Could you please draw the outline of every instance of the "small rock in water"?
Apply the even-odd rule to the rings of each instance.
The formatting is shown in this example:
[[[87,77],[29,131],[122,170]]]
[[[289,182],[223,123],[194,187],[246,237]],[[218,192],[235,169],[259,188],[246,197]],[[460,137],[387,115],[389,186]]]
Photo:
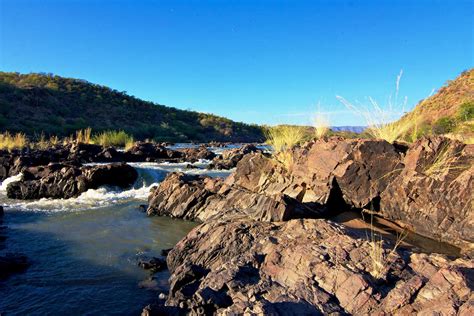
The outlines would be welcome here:
[[[186,169],[200,169],[196,166],[191,164],[187,164],[186,167]]]
[[[148,207],[146,204],[142,204],[138,206],[139,211],[143,212],[147,212],[146,211]]]
[[[166,257],[168,254],[172,249],[173,248],[170,248],[166,249],[162,249],[160,254],[162,254],[160,255]]]
[[[157,257],[153,257],[151,258],[145,258],[139,259],[138,264],[140,267],[146,270],[151,270],[154,272],[158,272],[166,269],[167,265],[165,260]]]
[[[4,214],[4,210],[3,206],[0,206],[0,216],[1,218]]]
[[[158,299],[165,300],[167,297],[167,295],[163,293],[160,293],[158,297],[160,298]]]
[[[26,256],[19,254],[8,253],[3,256],[0,256],[0,279],[4,279],[12,274],[22,272],[27,269],[30,265]]]

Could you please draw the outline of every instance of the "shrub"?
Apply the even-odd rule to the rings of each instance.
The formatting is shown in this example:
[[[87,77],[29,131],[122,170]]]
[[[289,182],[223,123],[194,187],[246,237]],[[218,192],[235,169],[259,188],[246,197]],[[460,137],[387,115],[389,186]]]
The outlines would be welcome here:
[[[455,129],[456,125],[456,123],[454,119],[449,117],[441,117],[433,124],[433,128],[432,129],[434,134],[446,134],[451,132]]]
[[[126,147],[131,145],[129,144],[133,144],[134,140],[132,136],[128,135],[125,131],[106,131],[101,133],[94,136],[93,139],[93,143],[98,144],[99,144],[106,147],[109,146],[115,146]]]
[[[472,101],[468,102],[466,102],[461,105],[458,110],[457,116],[460,121],[468,121],[474,119],[474,102]]]

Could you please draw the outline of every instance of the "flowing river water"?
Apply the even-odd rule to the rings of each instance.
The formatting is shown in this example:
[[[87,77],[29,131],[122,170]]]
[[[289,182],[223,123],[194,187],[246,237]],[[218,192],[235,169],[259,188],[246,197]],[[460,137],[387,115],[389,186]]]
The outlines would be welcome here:
[[[6,185],[19,177],[13,177],[5,180],[0,187],[0,204],[6,208],[2,224],[7,226],[5,244],[0,247],[0,254],[8,252],[25,254],[32,264],[25,273],[16,274],[0,282],[0,315],[92,315],[103,314],[138,315],[144,306],[152,302],[161,289],[166,292],[168,272],[162,272],[155,275],[152,281],[143,281],[150,278],[150,274],[137,266],[137,260],[141,255],[158,256],[162,249],[171,248],[197,224],[191,222],[163,217],[148,217],[138,209],[141,203],[145,205],[150,188],[162,181],[168,172],[174,171],[223,177],[228,175],[230,171],[212,171],[204,169],[206,161],[193,164],[202,169],[186,169],[187,163],[129,163],[139,172],[139,178],[133,188],[123,191],[112,188],[102,188],[87,191],[78,197],[66,200],[43,199],[34,201],[9,200],[6,196]]]

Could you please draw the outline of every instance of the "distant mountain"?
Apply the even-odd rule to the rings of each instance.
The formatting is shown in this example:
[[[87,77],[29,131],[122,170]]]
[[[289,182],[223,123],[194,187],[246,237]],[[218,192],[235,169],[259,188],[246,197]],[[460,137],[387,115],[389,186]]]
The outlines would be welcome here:
[[[235,122],[215,115],[182,110],[141,100],[125,93],[104,86],[91,83],[84,80],[66,78],[50,74],[24,74],[0,72],[0,131],[23,132],[29,135],[44,133],[50,135],[67,136],[80,129],[91,127],[94,133],[105,130],[123,130],[139,139],[151,138],[161,141],[186,142],[193,141],[199,142],[218,141],[245,142],[258,142],[264,139],[262,128],[258,126]]]
[[[329,128],[335,132],[348,132],[357,133],[361,133],[368,127],[364,126],[333,126]]]

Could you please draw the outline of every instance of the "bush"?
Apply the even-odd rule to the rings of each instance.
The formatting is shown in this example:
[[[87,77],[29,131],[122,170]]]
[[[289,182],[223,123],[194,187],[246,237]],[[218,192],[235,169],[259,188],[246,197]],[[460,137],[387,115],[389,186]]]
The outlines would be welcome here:
[[[106,131],[101,133],[94,136],[92,140],[94,144],[99,144],[105,147],[110,146],[114,146],[127,147],[127,145],[129,145],[134,142],[134,141],[133,137],[129,135],[124,131]]]
[[[455,129],[456,125],[456,123],[454,119],[449,117],[442,117],[435,122],[432,129],[434,134],[446,134],[451,132]]]
[[[457,116],[460,121],[468,121],[474,119],[474,102],[470,101],[472,102],[466,102],[461,105],[458,111],[458,112]]]

